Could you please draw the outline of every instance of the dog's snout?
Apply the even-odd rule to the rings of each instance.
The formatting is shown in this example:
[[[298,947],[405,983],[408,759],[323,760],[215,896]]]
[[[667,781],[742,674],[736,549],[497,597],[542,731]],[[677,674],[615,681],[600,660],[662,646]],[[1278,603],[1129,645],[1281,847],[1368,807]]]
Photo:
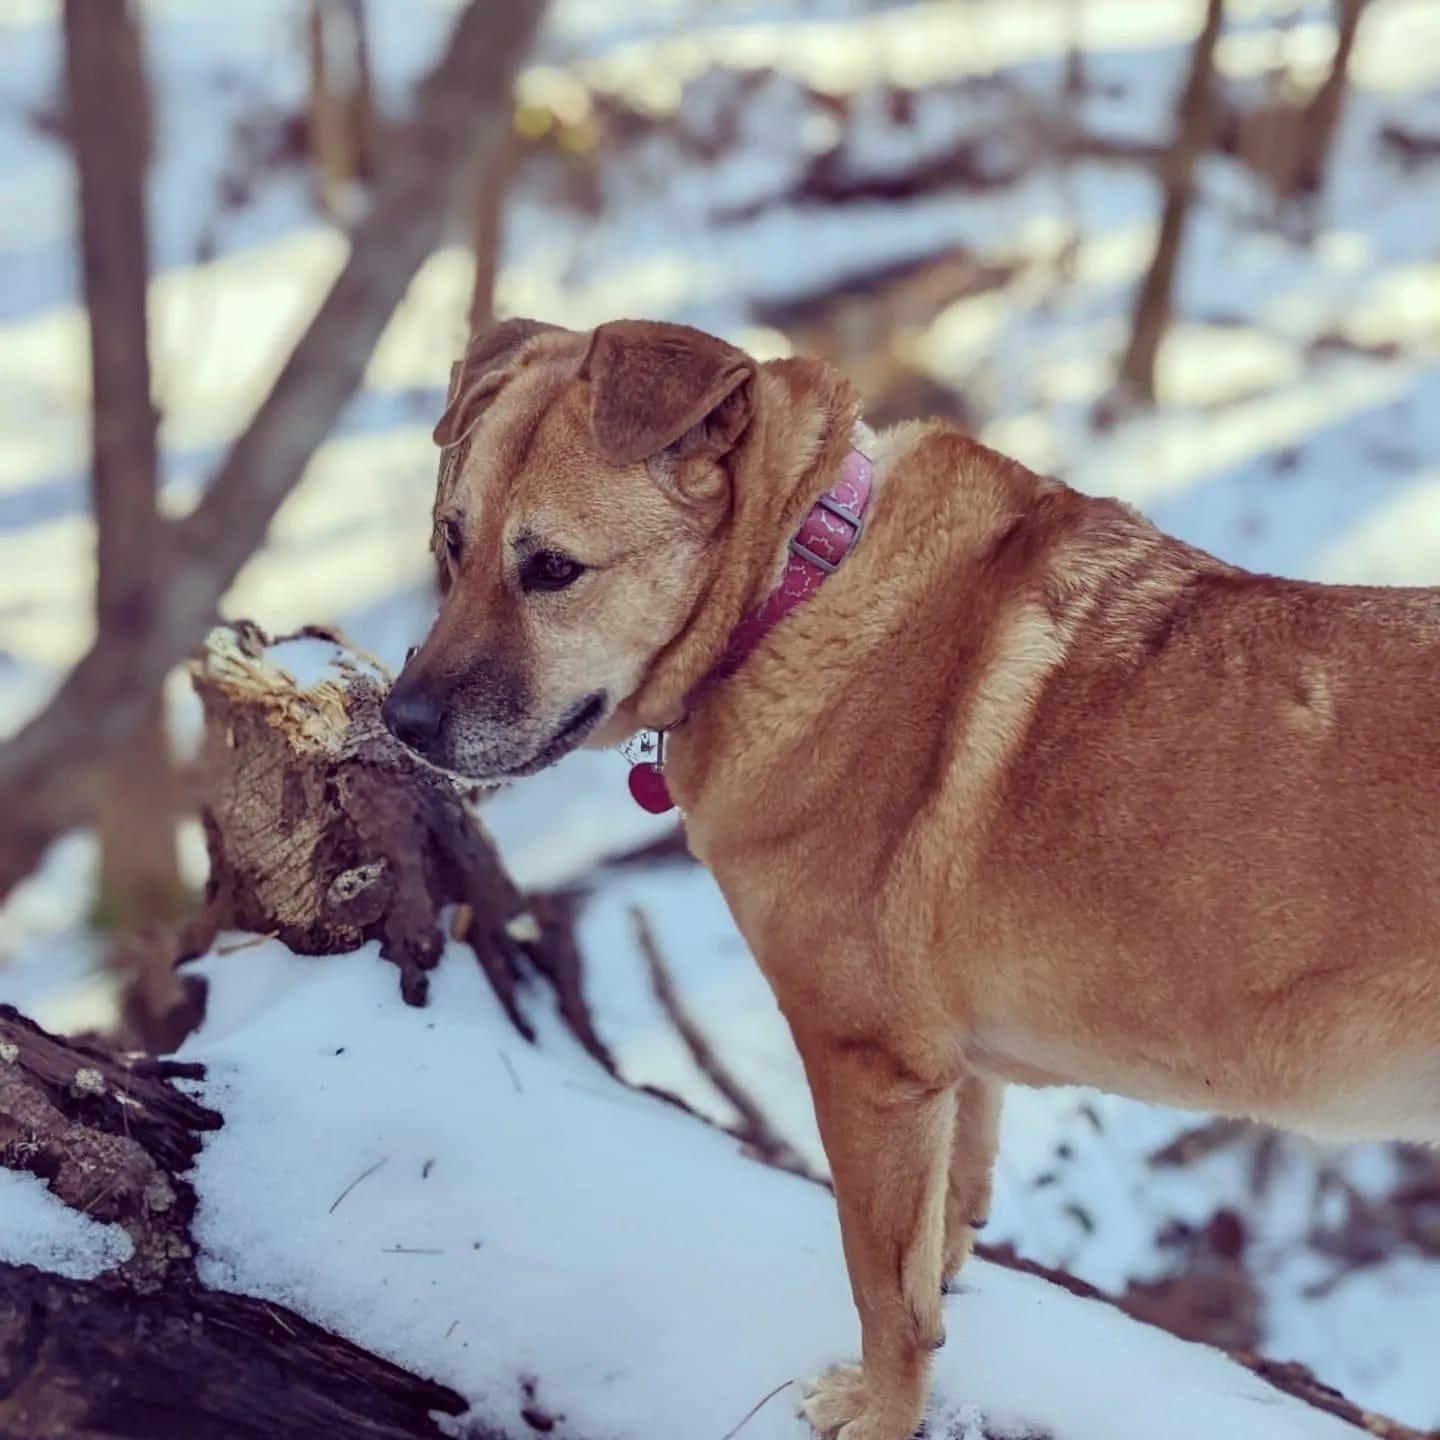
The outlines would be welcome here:
[[[444,707],[440,697],[428,686],[406,682],[403,677],[392,688],[382,707],[382,719],[387,727],[402,743],[421,753],[426,753],[438,737],[444,715]]]

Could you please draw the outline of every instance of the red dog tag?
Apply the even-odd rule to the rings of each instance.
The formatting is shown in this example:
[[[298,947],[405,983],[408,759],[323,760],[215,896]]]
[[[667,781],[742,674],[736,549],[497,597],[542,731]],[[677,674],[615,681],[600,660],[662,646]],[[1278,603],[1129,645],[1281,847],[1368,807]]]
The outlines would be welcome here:
[[[663,772],[653,763],[647,762],[633,765],[629,771],[628,784],[632,797],[641,808],[652,814],[661,814],[675,808]]]

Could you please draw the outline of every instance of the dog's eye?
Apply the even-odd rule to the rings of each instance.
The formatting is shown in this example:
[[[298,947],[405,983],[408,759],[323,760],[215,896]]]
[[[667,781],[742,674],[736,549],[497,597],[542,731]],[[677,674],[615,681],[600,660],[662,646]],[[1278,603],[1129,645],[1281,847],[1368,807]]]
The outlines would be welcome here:
[[[463,545],[463,534],[459,521],[452,517],[445,517],[438,522],[439,533],[447,554],[452,561],[459,561]]]
[[[555,591],[563,589],[574,583],[584,571],[585,567],[571,558],[560,553],[551,551],[540,551],[528,558],[521,567],[520,580],[523,589],[527,591]]]

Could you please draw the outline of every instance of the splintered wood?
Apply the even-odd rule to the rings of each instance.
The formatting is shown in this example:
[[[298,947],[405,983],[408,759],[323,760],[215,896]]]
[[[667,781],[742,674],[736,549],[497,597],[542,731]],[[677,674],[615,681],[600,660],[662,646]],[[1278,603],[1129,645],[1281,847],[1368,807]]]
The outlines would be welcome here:
[[[524,907],[520,896],[501,871],[490,842],[466,805],[467,787],[408,751],[386,731],[379,714],[389,674],[332,631],[309,630],[288,641],[273,641],[255,626],[242,623],[214,630],[190,670],[204,709],[207,792],[202,813],[212,865],[207,900],[217,924],[275,936],[292,949],[307,954],[341,953],[374,938],[399,969],[406,1001],[424,1004],[428,972],[446,943],[440,912],[451,903],[469,907],[466,936],[514,1017],[515,945],[505,927]],[[285,665],[286,645],[300,639],[332,652],[324,677],[302,685]]]
[[[210,853],[209,914],[215,925],[274,936],[300,954],[342,953],[372,939],[401,971],[402,994],[412,1005],[425,1002],[428,975],[444,948],[447,928],[471,946],[516,1027],[529,1039],[532,1030],[517,1001],[521,977],[534,972],[551,984],[565,1019],[601,1063],[610,1064],[585,1011],[567,907],[557,900],[525,900],[510,881],[469,804],[470,787],[415,755],[391,736],[379,717],[389,673],[333,631],[313,629],[277,642],[253,625],[242,622],[214,630],[190,670],[204,709],[207,790],[202,815]],[[287,662],[297,639],[308,640],[328,662],[320,678],[301,684]]]

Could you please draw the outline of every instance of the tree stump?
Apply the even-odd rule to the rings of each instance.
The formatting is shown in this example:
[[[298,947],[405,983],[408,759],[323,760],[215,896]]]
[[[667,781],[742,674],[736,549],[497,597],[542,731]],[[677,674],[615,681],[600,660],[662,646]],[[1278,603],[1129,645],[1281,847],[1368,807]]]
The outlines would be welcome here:
[[[202,813],[212,863],[206,906],[214,924],[275,936],[298,954],[346,952],[373,938],[399,969],[402,994],[409,1004],[425,1004],[428,971],[437,963],[449,931],[470,944],[515,1026],[529,1040],[534,1035],[517,1002],[517,982],[532,969],[552,984],[566,1021],[594,1056],[614,1070],[585,1008],[566,907],[555,901],[527,901],[508,878],[469,804],[474,789],[408,751],[384,728],[379,711],[389,677],[378,663],[349,648],[336,632],[315,629],[275,642],[253,625],[243,623],[215,630],[191,670],[204,709],[207,792]],[[331,672],[307,686],[285,668],[288,648],[302,641],[332,654]]]

